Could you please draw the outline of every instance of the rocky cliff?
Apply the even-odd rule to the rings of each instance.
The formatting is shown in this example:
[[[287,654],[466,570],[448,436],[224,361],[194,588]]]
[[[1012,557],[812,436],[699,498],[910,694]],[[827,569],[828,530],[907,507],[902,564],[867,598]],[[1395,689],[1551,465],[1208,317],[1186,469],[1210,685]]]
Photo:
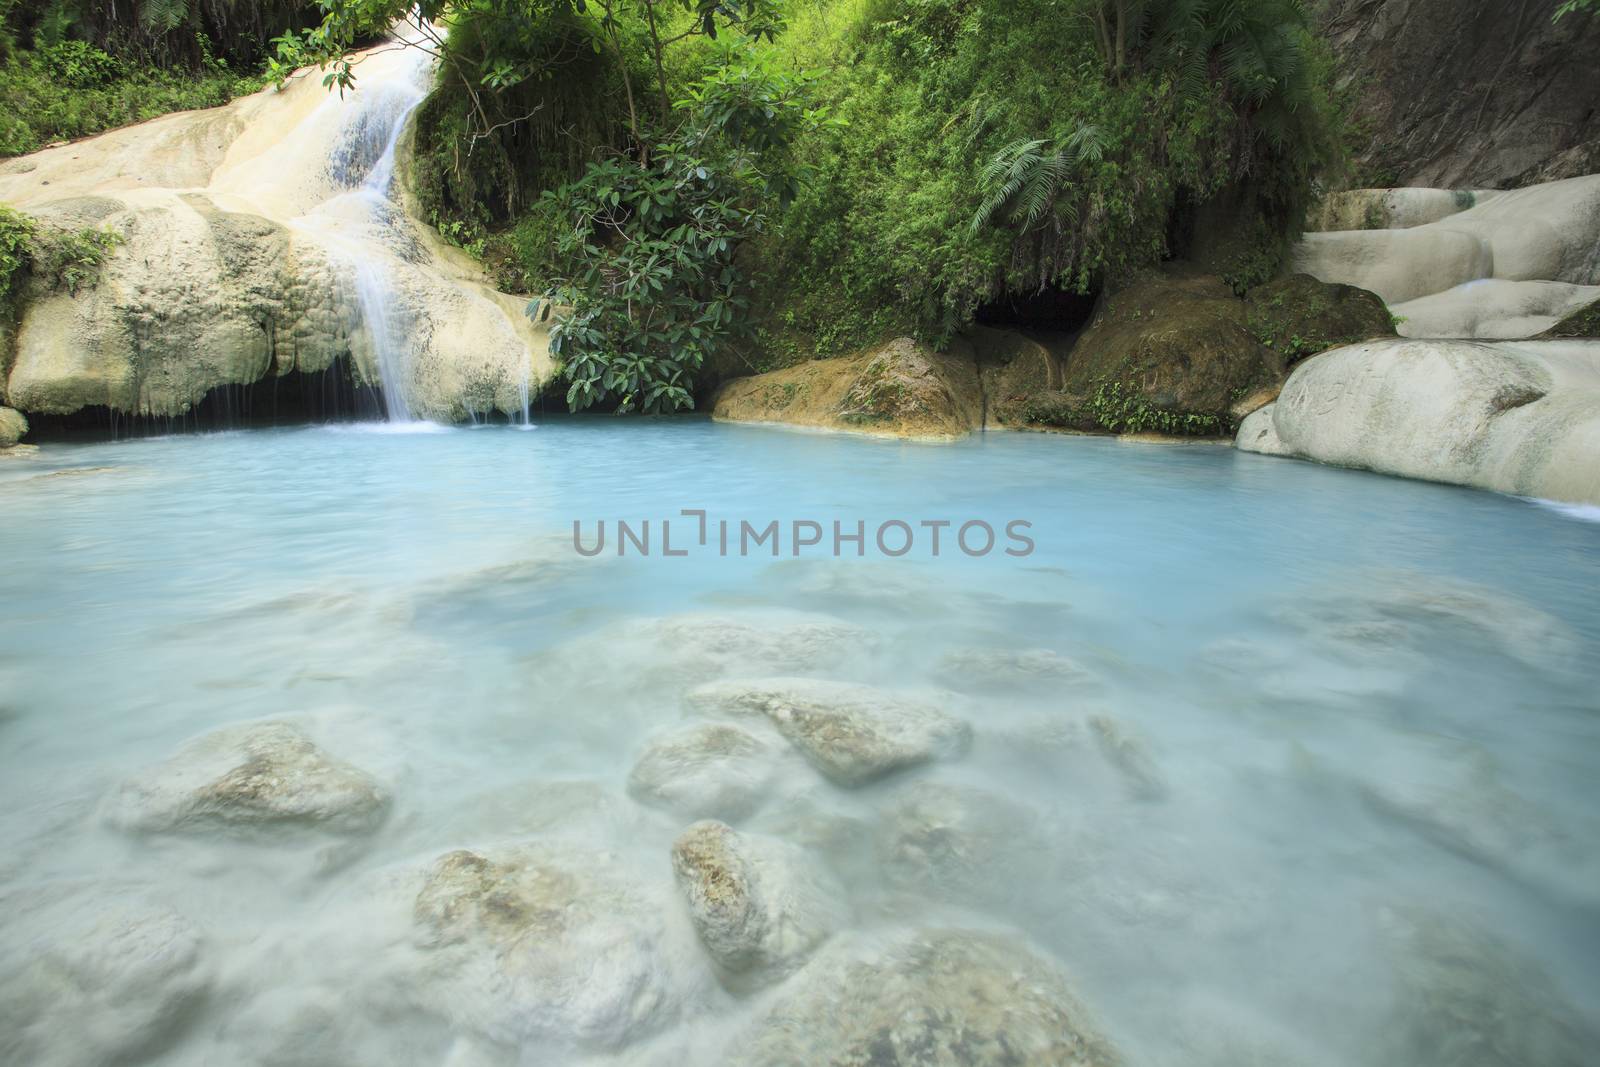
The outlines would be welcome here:
[[[1555,0],[1323,0],[1318,18],[1336,53],[1339,86],[1350,93],[1360,137],[1356,162],[1356,184],[1494,188],[1509,188],[1600,171],[1600,79],[1595,73],[1600,47],[1600,18],[1576,14],[1552,23]]]

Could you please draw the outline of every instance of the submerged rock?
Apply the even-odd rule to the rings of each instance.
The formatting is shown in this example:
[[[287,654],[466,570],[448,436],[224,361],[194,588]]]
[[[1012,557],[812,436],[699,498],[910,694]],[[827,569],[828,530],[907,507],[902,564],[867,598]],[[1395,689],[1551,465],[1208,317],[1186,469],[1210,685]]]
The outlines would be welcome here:
[[[482,851],[456,850],[440,857],[424,872],[412,910],[418,942],[427,954],[421,993],[427,1007],[492,1040],[617,1047],[651,1031],[671,1016],[686,985],[666,944],[661,918],[667,900],[621,872],[611,855],[564,845],[541,844]]]
[[[211,982],[200,933],[183,917],[149,900],[138,888],[119,887],[115,893],[54,886],[12,892],[0,897],[0,1003],[0,1062],[35,1067],[86,1067],[144,1060],[178,1036],[191,1010],[202,1000]]]
[[[973,787],[927,781],[917,782],[898,794],[886,809],[878,830],[877,851],[884,873],[900,888],[967,901],[1010,902],[1019,888],[1036,888],[1041,882],[1042,862],[1060,842],[1041,842],[1032,831],[1038,824],[1038,813],[1000,795]]]
[[[348,832],[372,830],[383,818],[390,802],[387,791],[367,773],[324,752],[291,723],[274,721],[247,723],[224,728],[185,744],[172,758],[125,781],[104,802],[102,810],[109,823],[127,830],[180,832],[220,827],[234,829],[299,825]]]
[[[773,773],[775,755],[770,744],[737,727],[725,724],[700,724],[657,738],[646,747],[628,777],[628,793],[639,801],[690,818],[714,818],[736,821],[752,813],[761,803]]]
[[[1054,965],[1013,939],[969,931],[932,930],[903,935],[881,947],[860,943],[828,951],[793,979],[766,1017],[737,1044],[730,1062],[751,1067],[815,1067],[821,1065],[917,1064],[921,1067],[1110,1067],[1123,1061]]]
[[[843,890],[819,872],[801,849],[775,838],[735,832],[724,823],[708,820],[691,825],[672,845],[672,862],[676,879],[702,943],[730,985],[741,987],[769,983],[795,970],[844,920]]]
[[[1536,963],[1485,930],[1434,914],[1419,912],[1391,912],[1384,916],[1396,967],[1399,993],[1387,1026],[1382,1030],[1384,1061],[1426,1067],[1577,1067],[1591,1062],[1599,1035]]]
[[[954,650],[940,658],[937,674],[941,682],[963,690],[984,691],[995,687],[1020,688],[1079,686],[1092,684],[1094,676],[1077,662],[1049,649],[970,648]]]
[[[855,787],[900,769],[962,751],[970,739],[970,726],[940,708],[862,685],[819,680],[782,678],[711,683],[690,691],[689,704],[703,711],[765,715],[814,766],[838,784]]]
[[[1600,503],[1600,341],[1474,342],[1470,341],[1398,340],[1373,342],[1332,350],[1299,364],[1276,402],[1252,414],[1241,427],[1235,445],[1242,450],[1293,456],[1396,475],[1576,503]]]

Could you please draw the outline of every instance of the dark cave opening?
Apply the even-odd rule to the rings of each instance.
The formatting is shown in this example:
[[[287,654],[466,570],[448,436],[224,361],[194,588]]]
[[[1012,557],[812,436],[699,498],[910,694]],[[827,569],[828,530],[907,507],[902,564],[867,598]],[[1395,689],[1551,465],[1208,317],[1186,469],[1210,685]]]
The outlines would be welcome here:
[[[1079,293],[1050,287],[1040,291],[1024,292],[1008,292],[979,306],[975,311],[974,320],[978,325],[1050,334],[1075,334],[1087,324],[1096,306],[1098,292]]]

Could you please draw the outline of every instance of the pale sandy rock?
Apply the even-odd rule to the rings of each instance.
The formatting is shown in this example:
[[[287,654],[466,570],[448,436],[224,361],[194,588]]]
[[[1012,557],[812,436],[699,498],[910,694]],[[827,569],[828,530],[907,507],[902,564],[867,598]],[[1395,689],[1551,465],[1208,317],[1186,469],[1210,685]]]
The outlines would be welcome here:
[[[1239,449],[1302,457],[1326,463],[1574,503],[1600,503],[1600,341],[1483,342],[1431,340],[1377,341],[1336,349],[1305,361],[1294,370],[1277,401],[1246,419],[1235,441]]]
[[[1372,291],[1391,305],[1449,289],[1470,281],[1494,276],[1494,248],[1480,234],[1427,226],[1401,230],[1344,231],[1307,234],[1290,252],[1290,269],[1327,282],[1347,284]]]
[[[112,825],[129,830],[163,832],[290,827],[312,827],[344,832],[369,831],[381,822],[389,806],[389,794],[374,777],[322,750],[295,725],[286,722],[255,722],[226,727],[187,743],[169,760],[127,779],[102,802],[103,815]]]
[[[425,870],[412,908],[417,942],[425,955],[417,994],[425,1008],[449,1019],[455,1025],[495,1041],[539,1044],[543,1047],[618,1047],[661,1027],[677,1013],[680,995],[696,987],[669,946],[661,917],[671,904],[665,893],[633,878],[610,854],[573,845],[542,843],[475,851],[455,850],[440,857]]]
[[[0,998],[0,1062],[35,1067],[97,1067],[102,1064],[144,1061],[180,1035],[191,1009],[204,997],[210,983],[202,936],[187,920],[155,902],[137,887],[91,888],[73,885],[19,890],[0,896]]]
[[[967,648],[950,651],[940,659],[937,673],[941,682],[965,690],[980,691],[991,688],[1056,688],[1087,685],[1094,681],[1094,675],[1079,663],[1050,649],[1040,648],[1009,649],[1005,648]]]
[[[931,930],[901,935],[881,944],[863,941],[829,950],[792,979],[764,1019],[736,1044],[730,1061],[752,1067],[816,1067],[822,1065],[916,1064],[920,1067],[1110,1067],[1123,1061],[1055,965],[1019,942],[1003,936],[956,930]]]
[[[774,837],[736,832],[724,823],[708,820],[692,824],[673,844],[671,855],[676,881],[700,940],[730,986],[745,989],[774,982],[795,970],[847,918],[843,890],[800,848]]]
[[[1600,300],[1600,286],[1538,281],[1510,281],[1482,278],[1451,289],[1394,305],[1390,310],[1399,320],[1396,330],[1403,337],[1422,338],[1515,339],[1532,337],[1554,326],[1570,314]]]
[[[654,739],[645,748],[629,775],[628,793],[641,802],[689,818],[714,818],[738,822],[760,807],[772,779],[777,755],[771,744],[736,726],[716,722],[691,726]]]
[[[1338,191],[1328,194],[1309,215],[1306,228],[1308,232],[1389,229],[1404,229],[1439,221],[1473,207],[1498,195],[1495,191],[1484,191],[1414,188],[1387,188]]]
[[[960,752],[971,738],[969,725],[935,705],[862,685],[800,678],[777,678],[709,683],[688,693],[689,704],[704,712],[764,715],[820,771],[838,784],[855,787],[894,771]]]

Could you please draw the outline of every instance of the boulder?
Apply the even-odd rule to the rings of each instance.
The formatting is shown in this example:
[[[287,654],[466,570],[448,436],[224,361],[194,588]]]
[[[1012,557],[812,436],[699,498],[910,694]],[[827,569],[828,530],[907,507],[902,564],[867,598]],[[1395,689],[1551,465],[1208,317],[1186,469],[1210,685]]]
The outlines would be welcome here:
[[[734,821],[747,817],[761,805],[773,775],[776,754],[767,742],[734,725],[707,722],[678,730],[650,741],[628,775],[628,793],[640,802],[692,819],[713,818]]]
[[[1388,340],[1335,349],[1305,361],[1294,370],[1275,403],[1249,416],[1235,440],[1239,449],[1306,458],[1332,464],[1574,503],[1600,504],[1600,341],[1485,342],[1429,340]]]
[[[880,945],[863,942],[830,950],[793,978],[765,1017],[736,1044],[730,1062],[751,1067],[814,1067],[818,1065],[916,1064],[920,1067],[1110,1067],[1123,1061],[1053,963],[1011,938],[961,930],[924,930],[899,935]]]
[[[1033,397],[1033,422],[1077,429],[1100,429],[1115,432],[1152,430],[1170,433],[1224,432],[1231,427],[1229,408],[1239,397],[1282,380],[1283,356],[1259,342],[1246,323],[1245,306],[1222,280],[1186,264],[1172,263],[1147,272],[1105,300],[1067,357],[1061,392]]]
[[[695,688],[687,695],[691,706],[706,712],[765,715],[801,754],[831,780],[843,786],[859,786],[894,771],[960,752],[970,740],[970,726],[941,708],[864,685],[800,678],[719,681]]]
[[[302,827],[344,832],[371,831],[381,822],[389,807],[388,791],[367,773],[324,752],[296,726],[284,721],[247,723],[223,728],[185,744],[171,759],[127,779],[106,798],[101,811],[112,825],[128,830],[155,832],[190,832],[219,828],[231,830]]]
[[[455,850],[439,857],[422,874],[413,909],[416,943],[424,954],[418,992],[423,1007],[449,1018],[453,1025],[502,1043],[563,1047],[617,1048],[658,1028],[675,1015],[680,993],[692,987],[667,941],[661,918],[669,903],[663,894],[623,872],[614,856],[579,846],[545,842],[475,851]]]
[[[1376,294],[1353,286],[1325,283],[1305,274],[1293,274],[1252,289],[1245,296],[1246,322],[1254,336],[1290,363],[1334,347],[1380,337],[1393,337],[1396,331],[1388,309]]]
[[[1403,229],[1435,222],[1468,209],[1497,194],[1492,191],[1457,190],[1424,188],[1385,188],[1381,189],[1358,189],[1332,192],[1318,202],[1308,216],[1305,227],[1306,232],[1357,230]]]
[[[814,361],[729,382],[719,390],[713,402],[713,417],[724,421],[769,422],[847,430],[875,435],[940,439],[958,438],[985,425],[985,405],[977,363],[969,346],[958,340],[948,352],[937,352],[908,338],[900,338],[857,355]]]
[[[1377,1061],[1428,1067],[1520,1067],[1537,1063],[1543,1067],[1574,1067],[1591,1062],[1599,1033],[1538,963],[1505,941],[1473,923],[1419,908],[1385,911],[1381,924],[1395,968],[1397,990],[1387,1023],[1378,1030]]]
[[[711,820],[694,823],[673,843],[671,855],[676,881],[699,937],[727,983],[740,989],[766,984],[792,973],[845,919],[843,890],[818,870],[802,849],[776,838],[736,832],[724,823]]]
[[[1329,283],[1349,284],[1372,292],[1389,305],[1397,304],[1494,275],[1494,249],[1478,234],[1448,228],[1442,223],[1408,229],[1308,233],[1290,250],[1289,269]]]
[[[1060,843],[1041,840],[1034,831],[1039,825],[1039,813],[994,792],[969,786],[919,780],[898,793],[886,807],[877,832],[876,851],[884,874],[896,885],[905,890],[966,903],[996,904],[1015,911],[1017,894],[1050,883],[1045,876],[1049,858]]]
[[[1554,329],[1559,322],[1600,300],[1600,286],[1543,281],[1509,281],[1497,279],[1479,279],[1442,292],[1396,304],[1392,309],[1400,336],[1416,338],[1453,338],[1507,340],[1532,337]],[[1551,332],[1544,336],[1565,336]]]
[[[112,892],[72,884],[9,891],[0,897],[0,911],[7,917],[0,929],[0,1062],[36,1067],[94,1067],[105,1063],[143,1062],[175,1039],[211,984],[201,935],[191,923],[158,903],[138,886],[116,886]]]
[[[25,417],[21,413],[10,407],[0,407],[0,449],[9,448],[17,444],[28,431],[28,423]]]

